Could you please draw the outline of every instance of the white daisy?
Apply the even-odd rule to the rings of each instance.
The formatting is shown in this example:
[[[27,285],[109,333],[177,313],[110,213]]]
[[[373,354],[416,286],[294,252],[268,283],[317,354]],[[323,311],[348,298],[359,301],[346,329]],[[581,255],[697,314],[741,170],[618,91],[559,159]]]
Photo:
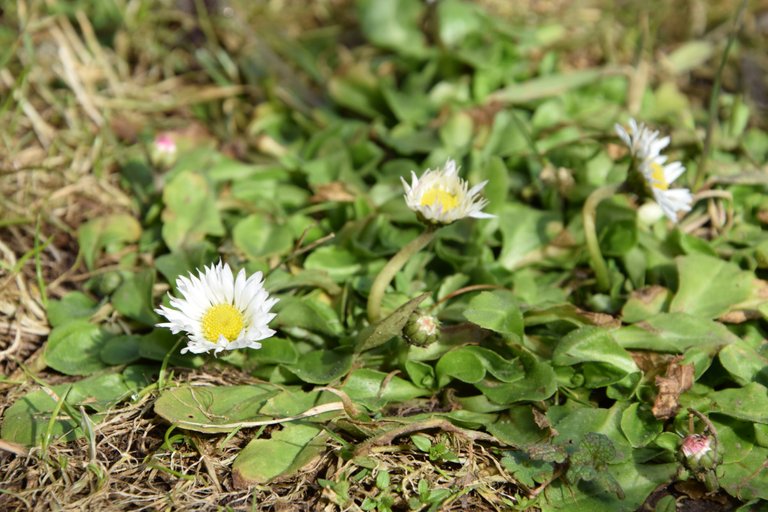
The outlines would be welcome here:
[[[175,284],[183,298],[170,297],[170,307],[161,306],[155,311],[170,320],[156,325],[169,328],[174,334],[184,331],[188,334],[189,342],[180,352],[206,353],[213,349],[215,355],[221,351],[248,348],[258,349],[262,347],[258,341],[271,337],[276,332],[267,326],[276,315],[269,312],[278,299],[269,297],[268,292],[263,288],[262,273],[258,272],[246,279],[245,271],[241,270],[235,279],[230,266],[221,262],[217,265],[212,265],[198,272],[198,277],[191,273],[188,277],[180,276]]]
[[[466,181],[458,177],[456,164],[455,160],[448,160],[444,168],[434,170],[428,169],[419,179],[412,170],[412,181],[410,185],[401,177],[405,192],[405,199],[409,208],[416,212],[423,221],[430,224],[449,224],[464,217],[483,218],[492,218],[496,216],[481,211],[489,202],[477,196],[487,183],[483,182],[470,189]]]
[[[670,189],[669,185],[685,172],[685,167],[679,162],[673,162],[665,165],[666,157],[661,155],[641,163],[640,170],[649,186],[655,200],[669,219],[674,222],[678,222],[678,212],[687,212],[691,210],[693,200],[690,190],[685,188]]]
[[[637,163],[637,167],[645,179],[654,198],[666,216],[674,222],[678,222],[678,212],[690,212],[693,199],[689,189],[669,189],[670,184],[685,172],[685,168],[679,161],[666,164],[667,158],[660,152],[670,144],[670,137],[660,137],[660,133],[652,130],[642,123],[638,123],[633,119],[629,119],[629,130],[618,124],[615,125],[616,133],[629,148]]]
[[[670,137],[660,137],[659,131],[652,131],[643,123],[638,124],[634,119],[630,119],[628,130],[619,124],[615,124],[615,130],[617,134],[629,148],[632,155],[642,162],[647,159],[659,156],[662,150],[670,144]]]

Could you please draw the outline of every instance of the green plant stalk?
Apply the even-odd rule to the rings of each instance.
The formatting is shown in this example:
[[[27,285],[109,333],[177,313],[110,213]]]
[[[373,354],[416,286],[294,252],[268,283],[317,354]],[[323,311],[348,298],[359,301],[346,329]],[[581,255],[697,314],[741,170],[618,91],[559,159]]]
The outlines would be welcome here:
[[[733,19],[733,26],[728,38],[714,81],[710,98],[708,112],[708,118],[703,146],[700,161],[696,173],[693,190],[698,190],[702,185],[704,181],[708,161],[711,151],[714,124],[717,117],[717,111],[719,98],[721,90],[722,75],[731,49],[736,38],[740,21],[748,3],[747,0],[743,0]]]
[[[397,253],[393,257],[382,269],[376,277],[369,293],[367,305],[367,313],[369,322],[374,323],[381,319],[381,303],[386,289],[399,270],[404,266],[407,261],[432,241],[437,230],[437,226],[428,226],[424,232],[405,246]]]
[[[583,207],[582,214],[587,247],[589,253],[591,265],[595,273],[599,291],[607,291],[610,287],[610,280],[607,265],[601,253],[596,231],[596,211],[599,204],[605,199],[614,195],[622,184],[618,183],[604,186],[595,190],[587,199]]]

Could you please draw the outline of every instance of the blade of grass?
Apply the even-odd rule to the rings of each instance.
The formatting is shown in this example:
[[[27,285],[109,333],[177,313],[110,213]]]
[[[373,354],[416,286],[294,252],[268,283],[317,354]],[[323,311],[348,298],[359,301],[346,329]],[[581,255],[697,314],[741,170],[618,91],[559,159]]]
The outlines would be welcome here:
[[[47,311],[48,304],[48,300],[45,282],[42,271],[42,264],[40,255],[42,251],[40,247],[40,238],[41,217],[38,216],[35,229],[34,248],[35,265],[36,277],[42,305]],[[52,237],[51,237],[45,242],[46,247],[52,240]]]
[[[729,35],[715,78],[709,102],[708,117],[705,136],[700,161],[696,171],[693,190],[698,190],[704,182],[708,162],[712,149],[712,139],[715,121],[717,117],[718,103],[721,90],[722,77],[727,60],[731,49],[736,38],[743,14],[748,4],[747,0],[742,0],[738,10],[734,15],[732,29]]]

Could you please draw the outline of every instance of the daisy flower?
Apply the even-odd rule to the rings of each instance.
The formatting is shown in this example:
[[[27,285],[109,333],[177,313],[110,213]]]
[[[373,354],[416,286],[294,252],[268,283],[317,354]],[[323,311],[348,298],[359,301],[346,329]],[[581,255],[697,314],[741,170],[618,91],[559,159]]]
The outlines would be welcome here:
[[[276,316],[269,311],[279,299],[271,298],[263,286],[262,273],[258,272],[247,278],[244,270],[240,271],[235,279],[230,266],[221,262],[206,268],[197,275],[181,276],[177,279],[176,287],[182,297],[170,297],[170,307],[161,306],[155,311],[167,318],[169,322],[157,324],[158,327],[168,327],[174,335],[185,330],[190,341],[180,352],[206,353],[212,350],[217,354],[222,351],[243,348],[261,349],[259,341],[270,337],[276,332],[267,325]]]
[[[678,212],[687,212],[691,210],[693,200],[690,190],[685,188],[669,189],[669,185],[685,172],[685,168],[680,162],[664,163],[667,157],[661,156],[641,162],[640,170],[649,186],[655,200],[669,219],[674,222],[678,222]]]
[[[632,156],[641,161],[659,156],[662,150],[668,146],[670,142],[670,137],[660,137],[660,132],[651,130],[643,123],[638,124],[634,119],[629,119],[629,129],[625,129],[621,124],[615,124],[615,130],[617,134],[629,148]]]
[[[632,155],[637,162],[637,166],[654,198],[666,216],[674,222],[678,222],[678,213],[691,211],[693,199],[689,188],[670,189],[670,184],[685,172],[685,167],[679,162],[666,163],[668,158],[660,152],[670,144],[670,137],[660,137],[659,131],[653,131],[642,123],[638,123],[633,119],[629,119],[629,130],[618,124],[615,125],[616,133],[629,148]]]
[[[487,180],[471,188],[468,187],[468,183],[457,175],[457,168],[455,160],[448,160],[444,168],[434,170],[428,169],[420,178],[412,171],[412,181],[410,185],[401,177],[405,192],[404,196],[408,207],[417,213],[421,220],[428,224],[450,224],[465,217],[482,218],[492,218],[496,216],[481,211],[489,202],[485,199],[477,196],[487,183]]]

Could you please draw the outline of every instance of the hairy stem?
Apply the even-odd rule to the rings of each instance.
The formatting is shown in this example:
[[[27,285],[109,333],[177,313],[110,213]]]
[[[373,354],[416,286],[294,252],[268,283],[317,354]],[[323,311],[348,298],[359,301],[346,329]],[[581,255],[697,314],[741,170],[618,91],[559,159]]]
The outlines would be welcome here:
[[[375,279],[368,297],[367,307],[367,311],[369,322],[373,323],[381,319],[381,303],[386,289],[399,270],[404,266],[407,261],[432,241],[436,232],[436,227],[429,226],[420,236],[413,240],[396,253],[388,263],[384,266]]]
[[[582,210],[583,222],[587,246],[590,258],[590,262],[596,276],[598,289],[601,291],[607,291],[610,287],[610,280],[607,265],[601,253],[597,237],[595,221],[597,207],[603,200],[614,195],[622,184],[610,184],[597,189],[587,198]]]

